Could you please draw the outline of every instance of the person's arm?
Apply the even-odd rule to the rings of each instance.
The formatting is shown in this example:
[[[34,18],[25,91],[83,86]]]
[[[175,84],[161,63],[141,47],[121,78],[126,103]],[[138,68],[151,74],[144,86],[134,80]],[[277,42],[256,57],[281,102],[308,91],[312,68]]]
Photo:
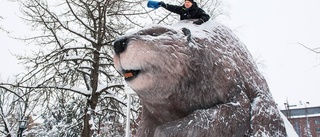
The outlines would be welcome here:
[[[177,14],[180,14],[181,8],[181,6],[179,6],[167,4],[161,1],[160,3],[159,1],[159,5],[169,11]]]
[[[200,17],[197,21],[192,22],[195,24],[200,25],[205,22],[209,20],[210,18],[210,17],[205,11],[200,8],[199,9],[198,13]]]

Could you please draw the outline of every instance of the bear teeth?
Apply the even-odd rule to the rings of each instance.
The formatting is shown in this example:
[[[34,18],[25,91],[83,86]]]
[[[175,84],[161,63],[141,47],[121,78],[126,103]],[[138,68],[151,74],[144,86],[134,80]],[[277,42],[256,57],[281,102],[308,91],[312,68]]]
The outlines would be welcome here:
[[[124,77],[127,78],[133,77],[134,76],[132,72],[126,72],[128,73],[124,73]]]
[[[135,76],[141,71],[137,70],[125,70],[123,74],[124,78],[127,80],[134,77]]]

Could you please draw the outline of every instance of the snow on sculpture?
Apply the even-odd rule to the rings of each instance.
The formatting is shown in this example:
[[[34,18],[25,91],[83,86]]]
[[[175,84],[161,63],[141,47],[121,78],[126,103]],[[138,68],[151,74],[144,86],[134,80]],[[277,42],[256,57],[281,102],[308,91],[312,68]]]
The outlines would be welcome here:
[[[214,21],[209,21],[199,26],[194,24],[190,21],[181,21],[171,26],[159,25],[149,26],[137,31],[126,34],[114,42],[115,55],[114,56],[114,65],[118,72],[122,73],[129,86],[135,91],[141,100],[142,104],[142,113],[136,137],[213,137],[274,136],[280,137],[287,136],[285,126],[270,92],[265,79],[260,73],[249,52],[244,45],[228,28]]]

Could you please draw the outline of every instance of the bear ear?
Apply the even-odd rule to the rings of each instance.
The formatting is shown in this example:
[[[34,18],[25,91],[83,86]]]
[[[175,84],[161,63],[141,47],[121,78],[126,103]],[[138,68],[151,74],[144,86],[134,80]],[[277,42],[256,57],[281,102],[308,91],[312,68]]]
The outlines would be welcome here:
[[[186,28],[182,28],[182,32],[183,32],[186,37],[187,35],[187,39],[189,43],[191,40],[191,31],[190,30]]]

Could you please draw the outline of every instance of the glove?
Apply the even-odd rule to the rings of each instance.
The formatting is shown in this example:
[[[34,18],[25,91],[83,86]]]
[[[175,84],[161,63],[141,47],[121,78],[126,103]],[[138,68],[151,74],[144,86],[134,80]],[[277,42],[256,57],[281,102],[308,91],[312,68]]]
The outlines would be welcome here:
[[[193,22],[193,23],[197,25],[200,25],[205,22],[201,19],[198,20]]]
[[[159,1],[159,6],[164,7],[166,7],[166,5],[162,0],[160,3]]]
[[[161,6],[160,2],[161,4],[161,2],[150,0],[148,0],[147,7],[155,9],[159,8]],[[162,3],[165,5],[163,2]]]

